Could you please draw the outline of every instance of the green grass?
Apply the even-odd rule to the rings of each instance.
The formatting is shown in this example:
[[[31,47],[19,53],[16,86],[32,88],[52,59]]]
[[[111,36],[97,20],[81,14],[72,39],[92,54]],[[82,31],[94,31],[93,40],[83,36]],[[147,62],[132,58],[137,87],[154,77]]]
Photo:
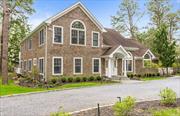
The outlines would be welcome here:
[[[166,79],[166,77],[141,77],[140,80],[145,81],[158,80]]]
[[[172,108],[159,110],[158,111],[154,111],[152,112],[153,116],[180,116],[180,107],[176,108]]]
[[[49,89],[43,88],[32,88],[19,86],[14,84],[12,80],[10,80],[8,85],[2,85],[2,81],[0,76],[0,96],[6,95],[10,95],[23,93],[34,92],[41,91],[56,90],[70,89],[77,88],[85,87],[100,86],[104,85],[113,84],[113,82],[87,82],[73,83],[63,84],[65,85],[54,87],[56,88],[47,88]]]

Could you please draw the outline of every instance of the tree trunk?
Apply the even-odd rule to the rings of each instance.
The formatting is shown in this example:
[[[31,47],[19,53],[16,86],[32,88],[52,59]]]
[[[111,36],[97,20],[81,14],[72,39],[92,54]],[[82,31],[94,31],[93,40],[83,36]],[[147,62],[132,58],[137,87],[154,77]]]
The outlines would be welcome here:
[[[168,71],[168,67],[166,67],[166,75],[168,76],[169,75]]]
[[[6,0],[3,0],[3,20],[2,25],[3,23],[2,31],[3,29],[2,38],[3,36],[2,41],[3,41],[2,54],[2,68],[1,66],[2,70],[2,84],[8,84],[8,42],[9,26],[10,12],[8,8],[8,5]]]

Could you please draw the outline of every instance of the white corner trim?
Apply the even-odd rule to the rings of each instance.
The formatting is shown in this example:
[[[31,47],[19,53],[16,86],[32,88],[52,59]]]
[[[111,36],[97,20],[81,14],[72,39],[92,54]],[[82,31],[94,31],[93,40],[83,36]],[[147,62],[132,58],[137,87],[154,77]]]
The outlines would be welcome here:
[[[83,57],[73,57],[73,74],[78,75],[79,74],[83,74]],[[75,59],[81,59],[81,72],[80,73],[76,73],[75,70]]]
[[[70,45],[80,46],[86,46],[86,26],[84,22],[78,19],[76,19],[72,21],[70,25]],[[78,43],[78,44],[72,44],[72,33],[71,35],[72,30],[83,31],[84,31],[84,37],[85,35],[84,40],[85,38],[84,43],[84,45],[83,44],[79,44],[79,37],[79,33],[77,33],[78,38],[77,36],[78,41],[77,39]],[[84,29],[80,29],[72,28],[72,24],[77,21],[78,21],[82,23],[84,27]]]
[[[64,35],[63,26],[53,25],[53,30],[52,34],[53,44],[63,44],[64,40]],[[55,27],[60,28],[61,28],[61,38],[62,36],[61,41],[62,42],[55,42],[54,39],[54,29]]]
[[[92,74],[101,74],[101,58],[92,58]],[[94,60],[99,60],[99,72],[94,72]]]
[[[44,71],[45,77],[44,77],[47,82],[47,54],[48,44],[47,33],[48,29],[47,31],[47,24],[46,26],[46,34],[45,39],[46,37],[45,43],[46,41],[45,48],[45,64],[44,62],[45,67]]]
[[[92,31],[91,36],[92,41],[91,44],[92,42],[92,47],[96,47],[94,48],[98,47],[96,48],[100,47],[100,33],[96,31]],[[98,35],[98,46],[94,46],[93,43],[93,38],[94,40],[93,35],[95,33],[99,34]]]
[[[63,57],[53,56],[52,59],[52,75],[58,76],[56,75],[63,75],[63,67],[64,69],[63,65],[64,67],[63,63],[64,65],[63,61]],[[57,73],[55,74],[54,71],[54,59],[56,58],[61,59],[61,73]]]

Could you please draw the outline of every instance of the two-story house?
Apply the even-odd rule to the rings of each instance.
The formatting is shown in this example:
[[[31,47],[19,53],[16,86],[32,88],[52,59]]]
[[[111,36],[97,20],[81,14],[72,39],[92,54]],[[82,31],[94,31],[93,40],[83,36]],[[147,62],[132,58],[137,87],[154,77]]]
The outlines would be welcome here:
[[[31,71],[33,66],[37,66],[41,75],[47,80],[53,76],[58,76],[63,75],[67,76],[80,75],[88,76],[96,74],[105,76],[110,77],[118,75],[122,75],[126,76],[128,72],[136,73],[140,73],[143,66],[145,60],[151,60],[155,57],[149,49],[145,47],[134,39],[126,39],[118,32],[113,29],[104,28],[90,12],[82,3],[79,2],[43,22],[28,35],[21,43],[20,62],[20,66],[23,70],[27,71]]]

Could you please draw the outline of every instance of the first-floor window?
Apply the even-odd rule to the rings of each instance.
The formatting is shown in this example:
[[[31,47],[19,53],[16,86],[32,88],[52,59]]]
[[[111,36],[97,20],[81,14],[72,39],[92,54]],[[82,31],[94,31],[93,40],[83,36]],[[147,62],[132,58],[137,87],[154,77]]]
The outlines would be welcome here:
[[[45,59],[41,58],[39,60],[39,71],[42,75],[44,72],[44,60]]]
[[[58,75],[62,74],[62,65],[63,61],[62,57],[53,57],[53,73],[54,75]]]
[[[74,58],[74,73],[77,74],[82,74],[82,58]]]
[[[132,71],[132,67],[133,65],[132,64],[132,60],[126,60],[126,70],[128,71]]]
[[[28,63],[28,71],[31,71],[32,69],[32,60],[29,60]]]
[[[93,61],[93,73],[99,73],[100,71],[100,59],[98,58],[94,58]]]

